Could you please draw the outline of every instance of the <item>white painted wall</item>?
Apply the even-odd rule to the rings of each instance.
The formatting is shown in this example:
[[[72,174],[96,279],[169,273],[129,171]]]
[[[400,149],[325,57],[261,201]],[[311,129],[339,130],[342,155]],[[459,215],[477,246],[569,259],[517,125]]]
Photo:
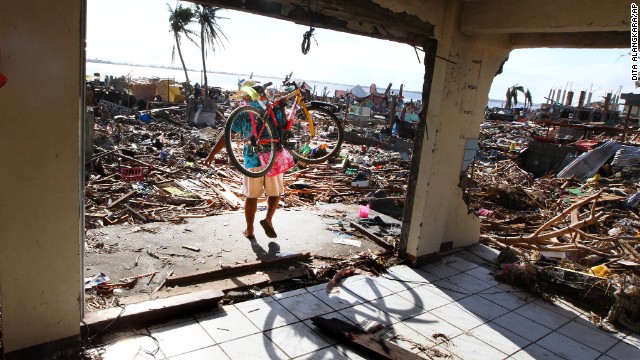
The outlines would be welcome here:
[[[84,64],[81,59],[84,42],[82,26],[84,15],[81,0],[54,1],[44,0],[1,0],[0,5],[0,70],[9,80],[0,90],[0,163],[2,195],[0,199],[0,274],[4,351],[9,352],[31,346],[79,334],[81,291],[80,244],[81,232],[80,135],[81,85],[83,81]]]

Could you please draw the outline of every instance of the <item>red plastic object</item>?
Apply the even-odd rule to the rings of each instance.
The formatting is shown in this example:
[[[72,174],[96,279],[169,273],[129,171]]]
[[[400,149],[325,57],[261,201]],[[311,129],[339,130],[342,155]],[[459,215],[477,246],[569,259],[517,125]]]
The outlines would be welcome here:
[[[143,181],[145,177],[151,173],[151,167],[148,168],[146,174],[144,168],[140,167],[135,167],[133,168],[121,168],[121,180],[129,182],[130,181]]]
[[[7,80],[6,76],[1,73],[0,74],[0,88],[4,86],[6,83],[8,79]]]

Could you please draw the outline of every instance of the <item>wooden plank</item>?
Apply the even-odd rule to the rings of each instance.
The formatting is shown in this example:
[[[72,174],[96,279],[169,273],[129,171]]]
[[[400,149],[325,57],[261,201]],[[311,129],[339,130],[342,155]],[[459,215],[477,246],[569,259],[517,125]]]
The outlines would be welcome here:
[[[146,217],[134,209],[129,206],[130,205],[125,204],[124,207],[128,210],[136,217],[143,222],[145,222],[145,224],[148,220]]]
[[[631,244],[630,244],[625,240],[619,239],[621,240],[617,240],[622,247],[631,257],[635,259],[635,261],[640,261],[640,253],[637,252]]]
[[[198,252],[200,252],[200,248],[195,247],[187,245],[182,245],[182,248],[193,251]]]
[[[134,190],[131,191],[125,194],[115,201],[106,207],[109,208],[110,208],[116,205],[130,197],[137,192]]]
[[[217,307],[218,302],[225,296],[221,291],[213,289],[202,291],[192,291],[188,293],[159,299],[127,304],[126,307],[118,307],[95,311],[86,313],[81,325],[84,331],[93,334],[98,333],[109,327],[109,329],[122,329],[135,328],[158,322],[165,319],[194,313]]]
[[[229,186],[219,181],[215,181],[215,182],[211,187],[214,191],[226,201],[233,209],[237,209],[243,206],[243,202],[232,192]],[[217,187],[220,186],[223,190]]]
[[[276,266],[292,262],[300,261],[308,259],[312,256],[309,252],[304,254],[294,254],[275,258],[272,260],[257,261],[244,264],[229,266],[214,270],[206,270],[189,273],[178,276],[168,276],[166,280],[166,285],[171,286],[189,284],[209,281],[225,277],[235,276],[246,272],[260,270],[272,266]]]
[[[422,357],[391,342],[385,340],[373,334],[371,334],[353,325],[336,318],[328,319],[317,316],[311,319],[314,325],[325,331],[329,334],[345,342],[352,347],[376,359],[403,360],[414,360],[423,359]]]
[[[294,270],[283,270],[267,271],[246,275],[211,281],[204,284],[197,284],[200,289],[212,289],[223,292],[234,291],[238,291],[259,286],[267,285],[290,280],[306,276],[307,269],[301,267]],[[189,286],[178,286],[171,289],[171,296],[193,292],[193,288]],[[160,288],[158,287],[153,294]],[[166,283],[163,281],[162,286]]]
[[[380,246],[386,249],[392,249],[393,245],[387,242],[381,238],[370,232],[366,229],[360,225],[354,222],[350,222],[351,228],[352,227],[356,229],[368,238]]]
[[[571,221],[571,223],[577,223],[579,220],[579,215],[578,210],[577,208],[573,210],[570,215]],[[576,234],[573,234],[574,238],[573,241],[579,241],[580,239],[580,234]]]
[[[224,292],[235,290],[240,290],[257,286],[265,285],[293,279],[305,276],[305,269],[298,269],[293,271],[279,272],[266,272],[259,274],[253,274],[225,279],[215,281],[211,284],[213,288],[220,290]],[[210,287],[208,283],[206,287]]]

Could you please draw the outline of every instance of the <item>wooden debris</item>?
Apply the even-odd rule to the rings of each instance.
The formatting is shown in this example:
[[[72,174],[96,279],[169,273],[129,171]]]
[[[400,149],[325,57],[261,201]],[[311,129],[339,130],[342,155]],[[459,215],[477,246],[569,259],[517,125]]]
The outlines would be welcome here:
[[[312,256],[309,252],[304,254],[296,254],[279,257],[277,257],[272,260],[258,261],[224,267],[220,269],[200,271],[178,276],[167,276],[167,286],[183,285],[218,279],[222,277],[226,277],[235,276],[244,272],[260,270],[266,267],[274,266],[308,259]]]
[[[317,316],[311,319],[314,325],[331,335],[346,343],[357,350],[377,359],[404,360],[416,360],[423,358],[391,342],[385,340],[375,335],[369,333],[351,324],[336,318],[327,319]]]
[[[393,245],[387,242],[381,238],[374,234],[370,232],[362,226],[360,225],[355,222],[350,222],[350,226],[356,229],[361,233],[371,240],[373,241],[380,246],[386,249],[392,249]]]
[[[195,247],[187,245],[182,245],[182,248],[192,251],[196,252],[200,252],[200,248]]]
[[[115,201],[108,205],[107,208],[109,208],[113,207],[117,205],[128,198],[135,194],[136,192],[134,189],[133,191],[129,191],[129,192],[123,195]]]

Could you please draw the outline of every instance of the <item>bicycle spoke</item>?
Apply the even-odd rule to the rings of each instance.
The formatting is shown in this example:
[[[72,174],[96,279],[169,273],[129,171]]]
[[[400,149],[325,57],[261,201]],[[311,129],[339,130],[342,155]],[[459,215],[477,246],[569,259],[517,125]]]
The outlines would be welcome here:
[[[341,124],[335,115],[326,109],[321,107],[312,106],[307,109],[313,120],[312,126],[301,109],[297,112],[289,135],[287,139],[287,147],[292,150],[292,155],[303,162],[314,163],[320,163],[325,161],[338,154],[343,138],[343,132]]]
[[[268,171],[273,158],[275,154],[275,148],[277,141],[273,129],[269,123],[264,122],[258,110],[249,106],[245,106],[235,110],[230,116],[225,127],[225,141],[227,150],[231,163],[240,171],[245,175],[252,177],[257,177],[264,176]]]

